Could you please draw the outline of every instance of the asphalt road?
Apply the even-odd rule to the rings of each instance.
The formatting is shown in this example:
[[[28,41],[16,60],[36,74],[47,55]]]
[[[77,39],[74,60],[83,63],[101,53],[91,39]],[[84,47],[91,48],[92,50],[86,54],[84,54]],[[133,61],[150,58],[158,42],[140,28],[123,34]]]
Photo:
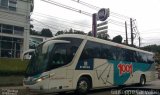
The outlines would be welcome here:
[[[146,84],[146,86],[141,87],[136,85],[132,85],[120,87],[114,87],[103,89],[96,90],[92,90],[86,95],[117,95],[117,92],[118,94],[120,90],[126,88],[130,88],[134,87],[139,88],[149,88],[156,89],[160,89],[160,80],[155,80],[157,81],[153,81]],[[0,87],[1,91],[0,90],[0,95],[29,95],[31,94],[26,94],[26,93],[23,87]],[[56,93],[54,94],[44,94],[47,95],[75,95],[72,93],[60,94],[56,94]],[[17,90],[11,90],[13,89],[19,89]],[[10,94],[7,94],[7,92],[10,92]],[[15,94],[11,94],[11,93],[15,93]],[[16,94],[17,92],[19,94]]]

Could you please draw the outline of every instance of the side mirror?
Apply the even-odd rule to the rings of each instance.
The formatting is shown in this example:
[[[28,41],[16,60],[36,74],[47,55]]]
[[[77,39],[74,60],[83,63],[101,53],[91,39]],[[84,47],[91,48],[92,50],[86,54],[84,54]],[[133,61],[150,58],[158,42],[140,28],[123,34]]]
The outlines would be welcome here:
[[[36,50],[34,49],[30,49],[24,52],[23,53],[21,59],[22,60],[26,59],[30,59],[31,57],[32,56],[28,54],[31,53],[32,53]]]

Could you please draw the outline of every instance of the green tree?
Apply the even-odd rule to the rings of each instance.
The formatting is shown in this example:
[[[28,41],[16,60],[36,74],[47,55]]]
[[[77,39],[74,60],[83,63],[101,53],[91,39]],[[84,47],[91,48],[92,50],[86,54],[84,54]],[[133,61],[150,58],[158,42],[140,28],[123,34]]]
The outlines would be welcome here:
[[[69,30],[67,34],[73,34],[74,30],[72,28],[70,29]]]
[[[43,28],[41,32],[41,36],[49,37],[53,37],[53,35],[50,29],[44,28]]]
[[[84,35],[86,34],[82,31],[77,30],[73,30],[71,27],[69,30],[63,30],[59,31],[54,35],[57,36],[63,34],[80,34]]]
[[[160,45],[159,45],[153,44],[155,45],[150,45],[142,47],[140,48],[147,51],[154,52],[155,53],[155,57],[154,58],[156,63],[160,64]]]
[[[33,35],[40,35],[40,33],[38,31],[34,30],[34,28],[33,24],[30,24],[30,34]]]
[[[119,36],[115,36],[112,41],[118,43],[122,43],[122,39],[123,39],[121,35],[117,35]]]
[[[90,32],[92,31],[88,32],[87,36],[88,34],[88,36],[92,36],[92,32]]]
[[[62,30],[60,31],[59,31],[54,35],[57,36],[65,33],[64,32],[63,30]]]
[[[86,34],[82,31],[78,30],[74,30],[74,34],[80,34],[84,35]]]
[[[110,37],[107,32],[98,32],[97,35],[98,38],[106,40],[109,40],[109,36]]]
[[[141,49],[146,50],[151,52],[160,53],[160,45],[159,45],[153,44],[155,45],[150,45],[142,47],[141,48]]]

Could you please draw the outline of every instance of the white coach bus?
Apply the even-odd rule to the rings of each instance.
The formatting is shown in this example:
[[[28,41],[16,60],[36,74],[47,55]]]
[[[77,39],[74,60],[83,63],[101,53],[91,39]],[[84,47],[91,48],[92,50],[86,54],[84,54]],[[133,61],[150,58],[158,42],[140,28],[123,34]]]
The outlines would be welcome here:
[[[48,40],[43,42],[36,47],[28,65],[23,83],[25,87],[31,90],[36,91],[49,93],[56,92],[60,92],[74,90],[79,93],[86,93],[90,89],[102,88],[107,87],[122,85],[136,83],[143,85],[147,82],[155,79],[155,65],[153,57],[154,55],[153,53],[142,50],[128,46],[92,37],[84,35],[72,34],[63,34],[65,35],[56,36]]]

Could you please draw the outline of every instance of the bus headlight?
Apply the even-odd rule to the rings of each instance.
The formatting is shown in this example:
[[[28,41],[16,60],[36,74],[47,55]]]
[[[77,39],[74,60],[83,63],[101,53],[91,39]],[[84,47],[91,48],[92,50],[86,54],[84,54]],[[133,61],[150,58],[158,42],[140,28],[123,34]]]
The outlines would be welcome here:
[[[43,80],[40,78],[36,80],[38,81],[36,82],[41,82]]]

